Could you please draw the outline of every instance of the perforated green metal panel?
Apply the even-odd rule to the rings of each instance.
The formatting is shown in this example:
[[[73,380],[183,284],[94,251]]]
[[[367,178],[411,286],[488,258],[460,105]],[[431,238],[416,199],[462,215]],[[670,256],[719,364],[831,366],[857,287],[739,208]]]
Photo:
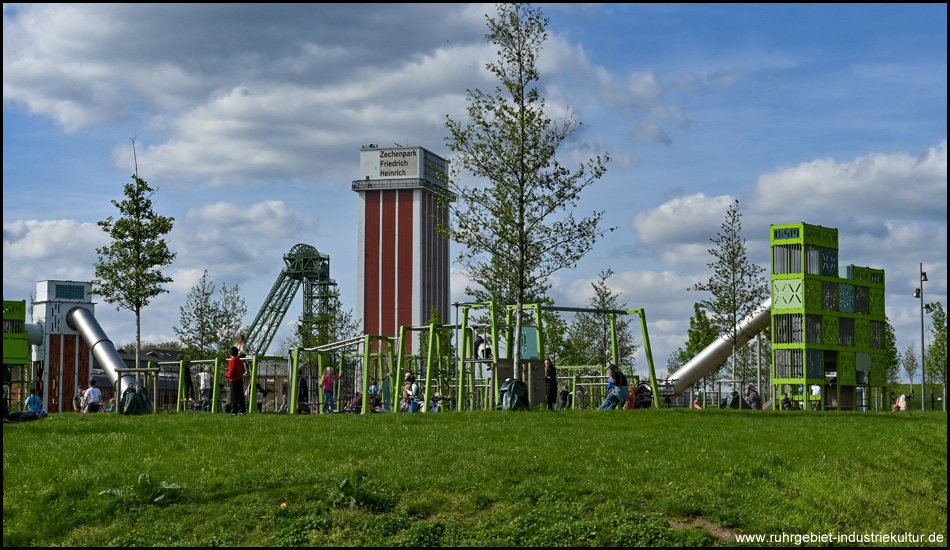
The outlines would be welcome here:
[[[854,313],[854,290],[853,285],[847,284],[838,284],[839,297],[838,304],[840,312],[847,313]]]
[[[839,342],[839,323],[837,317],[827,316],[822,317],[821,334],[822,342],[826,344],[835,344]]]
[[[883,288],[872,288],[869,291],[869,316],[881,318],[885,316],[885,293]]]
[[[812,312],[818,312],[822,310],[823,300],[823,290],[821,282],[817,279],[809,278],[804,281],[805,295],[804,299],[806,310]]]
[[[25,301],[10,301],[4,300],[3,305],[3,365],[26,365],[30,364],[28,337],[25,331],[25,316],[26,308]]]
[[[886,356],[882,353],[871,353],[871,368],[869,376],[869,385],[874,386],[884,386],[886,383]]]
[[[850,352],[838,352],[838,364],[837,368],[839,385],[855,385],[857,380],[854,354]]]
[[[866,319],[855,319],[855,347],[867,350],[870,346],[870,322]]]
[[[826,248],[822,248],[822,275],[828,277],[838,277],[838,250],[835,248]]]
[[[784,279],[773,281],[772,306],[773,310],[788,309],[802,309],[804,304],[803,297],[803,282],[799,279]]]

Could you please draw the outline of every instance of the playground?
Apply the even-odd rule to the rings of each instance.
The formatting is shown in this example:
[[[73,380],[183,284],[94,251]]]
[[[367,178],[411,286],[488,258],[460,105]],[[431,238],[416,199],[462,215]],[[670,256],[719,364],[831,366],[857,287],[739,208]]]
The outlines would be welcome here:
[[[651,351],[647,313],[643,309],[599,310],[528,304],[523,307],[521,338],[514,335],[513,306],[486,302],[453,304],[456,322],[401,326],[397,335],[363,335],[331,343],[294,348],[287,357],[264,354],[299,287],[305,290],[305,318],[318,312],[332,280],[315,248],[297,244],[241,348],[248,371],[249,415],[227,415],[222,391],[225,361],[167,361],[130,369],[96,321],[86,282],[44,281],[38,284],[38,305],[48,308],[38,324],[26,324],[21,301],[5,309],[5,360],[17,398],[26,389],[30,347],[42,349],[43,402],[61,408],[48,418],[4,427],[4,544],[11,546],[90,545],[316,545],[498,546],[787,545],[803,540],[769,537],[825,535],[824,542],[946,545],[946,414],[892,413],[884,400],[883,327],[884,271],[838,264],[836,230],[799,224],[773,227],[772,296],[736,325],[734,341],[722,335],[681,367],[674,379],[658,379]],[[583,410],[577,397],[561,411],[539,412],[544,401],[545,309],[591,313],[638,319],[646,370],[642,378],[618,360],[616,337],[611,329],[611,358],[603,364],[558,365],[557,383],[593,408],[608,395],[607,368],[612,363],[622,369],[644,405],[636,412]],[[668,398],[689,394],[690,387],[771,324],[772,374],[763,409],[772,409],[779,392],[792,393],[792,410],[674,409]],[[133,389],[153,400],[152,414],[69,414],[63,404],[79,382],[93,374],[97,364],[119,396]],[[416,377],[422,414],[399,414],[402,380]],[[212,373],[212,398],[197,404],[186,381],[201,370]],[[334,372],[333,407],[321,399],[319,374]],[[504,394],[512,378],[524,383],[523,403],[515,408]],[[472,318],[487,311],[488,324],[476,324]],[[324,409],[355,414],[312,415]]]
[[[543,364],[546,357],[543,311],[599,314],[610,324],[610,358],[599,364],[558,365],[557,386],[570,396],[570,407],[595,406],[611,391],[606,376],[610,364],[624,370],[643,406],[670,406],[670,398],[691,393],[696,383],[771,326],[770,381],[761,408],[771,408],[788,394],[787,408],[810,410],[865,411],[886,409],[885,280],[884,270],[843,264],[839,259],[837,229],[801,224],[771,226],[772,255],[771,296],[677,370],[675,379],[658,380],[650,344],[648,316],[644,309],[608,310],[533,304],[521,305],[522,325],[515,322],[517,306],[490,302],[454,303],[455,324],[400,325],[396,334],[368,334],[316,345],[315,320],[330,307],[335,281],[330,278],[329,258],[307,244],[297,244],[284,256],[285,266],[238,347],[249,366],[249,380],[245,380],[250,413],[272,409],[292,414],[342,410],[340,404],[349,404],[348,413],[393,412],[401,409],[404,374],[409,373],[418,380],[420,411],[453,410],[493,410],[503,404],[502,387],[510,378],[525,383],[525,408],[536,408],[546,401]],[[90,378],[93,358],[120,396],[141,377],[158,410],[158,395],[171,379],[177,382],[177,391],[170,391],[176,412],[199,409],[219,414],[225,408],[222,392],[225,357],[206,364],[192,361],[162,362],[129,369],[95,319],[89,283],[41,281],[37,287],[42,323],[26,324],[23,303],[5,302],[5,326],[20,327],[4,333],[5,367],[16,404],[24,402],[28,385],[36,379],[50,412],[62,412],[75,386]],[[647,371],[641,381],[630,364],[621,364],[614,325],[620,315],[638,318]],[[300,288],[305,299],[299,332],[304,342],[285,357],[265,355]],[[213,375],[213,395],[200,405],[190,380],[209,366]],[[31,345],[43,350],[43,381],[26,372]],[[317,387],[326,370],[337,374],[332,391],[336,403],[329,407]],[[733,386],[728,402],[721,393],[715,401],[739,407],[739,387],[745,388],[752,380],[718,380]],[[489,323],[477,325],[471,319],[480,313]],[[274,408],[266,408],[265,395],[271,394]],[[412,354],[425,341],[425,354]]]

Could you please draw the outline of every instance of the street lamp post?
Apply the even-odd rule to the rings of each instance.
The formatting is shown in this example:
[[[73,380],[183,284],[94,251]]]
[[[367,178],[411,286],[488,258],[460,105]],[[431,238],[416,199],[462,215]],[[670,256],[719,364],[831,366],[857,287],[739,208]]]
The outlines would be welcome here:
[[[926,273],[922,269],[922,263],[920,263],[920,287],[917,288],[914,294],[914,298],[920,298],[921,304],[920,312],[921,318],[921,354],[922,358],[921,367],[921,410],[925,411],[925,378],[926,374],[925,353],[924,324],[924,318],[925,308],[929,314],[932,310],[929,305],[924,305],[923,290],[923,283],[928,281]]]

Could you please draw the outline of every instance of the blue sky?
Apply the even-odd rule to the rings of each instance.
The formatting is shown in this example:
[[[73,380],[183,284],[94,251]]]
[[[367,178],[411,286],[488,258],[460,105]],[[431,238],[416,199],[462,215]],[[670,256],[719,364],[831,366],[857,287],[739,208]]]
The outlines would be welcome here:
[[[357,195],[349,189],[357,175],[360,145],[419,145],[446,156],[444,117],[465,118],[466,89],[490,90],[497,84],[484,68],[495,52],[484,40],[486,13],[495,13],[492,4],[302,5],[4,5],[3,290],[5,299],[28,299],[39,279],[91,280],[96,249],[107,241],[95,222],[117,213],[111,204],[134,169],[130,138],[135,138],[139,173],[157,189],[155,209],[177,219],[169,242],[179,257],[167,273],[176,281],[143,312],[143,339],[154,342],[172,339],[183,299],[206,268],[218,286],[240,284],[252,320],[283,265],[282,255],[297,243],[308,243],[329,256],[346,308],[355,304]],[[924,298],[947,304],[947,5],[711,5],[541,4],[551,26],[539,63],[542,94],[552,115],[572,111],[584,124],[559,153],[570,164],[607,152],[612,158],[607,175],[585,193],[580,211],[605,210],[605,221],[618,228],[591,251],[576,269],[560,272],[550,281],[558,305],[584,306],[599,271],[612,268],[611,285],[629,307],[646,309],[655,359],[660,365],[684,339],[696,294],[685,289],[708,278],[708,250],[731,200],[739,199],[751,260],[767,267],[769,225],[803,222],[839,228],[841,263],[881,268],[887,272],[887,313],[897,331],[899,349],[920,345],[920,303],[912,297],[921,261],[928,276]],[[134,315],[100,304],[96,313],[110,337],[120,343],[134,340]],[[453,300],[464,299],[465,274],[453,267]]]

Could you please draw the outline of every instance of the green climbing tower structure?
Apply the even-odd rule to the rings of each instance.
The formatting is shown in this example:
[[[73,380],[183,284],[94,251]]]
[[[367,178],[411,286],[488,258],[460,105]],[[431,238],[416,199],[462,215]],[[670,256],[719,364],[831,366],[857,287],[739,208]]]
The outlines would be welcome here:
[[[868,410],[873,403],[872,388],[883,388],[886,383],[885,352],[885,279],[883,270],[839,264],[838,229],[801,224],[771,226],[772,273],[771,278],[772,303],[773,403],[781,403],[783,392],[806,409]]]

